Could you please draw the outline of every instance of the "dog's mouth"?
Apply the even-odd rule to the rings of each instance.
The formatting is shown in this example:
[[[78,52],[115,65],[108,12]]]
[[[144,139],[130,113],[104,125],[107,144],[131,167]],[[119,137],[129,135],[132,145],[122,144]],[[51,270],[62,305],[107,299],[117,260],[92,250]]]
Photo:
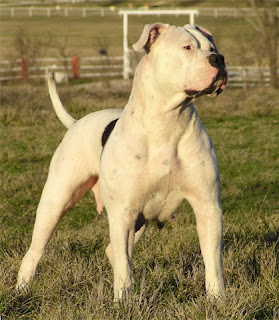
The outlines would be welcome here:
[[[192,98],[196,98],[206,94],[207,96],[211,97],[215,97],[221,93],[225,88],[227,83],[228,75],[226,69],[221,69],[213,80],[210,86],[207,88],[201,91],[193,90],[186,90],[185,92],[188,96]]]

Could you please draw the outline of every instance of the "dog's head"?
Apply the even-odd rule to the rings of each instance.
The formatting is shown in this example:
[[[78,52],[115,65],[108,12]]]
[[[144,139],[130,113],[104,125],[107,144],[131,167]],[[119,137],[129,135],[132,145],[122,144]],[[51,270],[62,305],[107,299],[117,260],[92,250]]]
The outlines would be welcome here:
[[[216,96],[222,92],[226,86],[228,75],[226,68],[224,56],[219,53],[217,49],[213,38],[210,32],[201,26],[195,25],[185,25],[183,28],[160,23],[146,25],[139,40],[132,46],[136,51],[144,49],[147,57],[154,61],[148,66],[152,69],[152,74],[160,89],[184,91],[188,97],[193,98],[206,94],[211,97]]]

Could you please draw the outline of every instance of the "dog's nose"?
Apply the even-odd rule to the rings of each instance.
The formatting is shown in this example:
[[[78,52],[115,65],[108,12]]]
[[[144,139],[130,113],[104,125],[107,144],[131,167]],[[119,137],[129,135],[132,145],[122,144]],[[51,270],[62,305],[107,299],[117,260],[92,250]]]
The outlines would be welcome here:
[[[208,57],[210,65],[217,68],[218,67],[224,66],[225,64],[225,60],[223,55],[221,54],[212,54],[209,56]]]

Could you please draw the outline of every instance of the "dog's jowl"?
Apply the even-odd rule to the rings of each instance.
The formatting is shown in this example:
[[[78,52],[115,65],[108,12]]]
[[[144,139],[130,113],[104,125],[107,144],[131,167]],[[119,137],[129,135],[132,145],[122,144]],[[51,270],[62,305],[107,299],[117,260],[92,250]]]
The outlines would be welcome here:
[[[145,54],[139,64],[135,74],[130,98],[124,110],[112,109],[95,112],[77,121],[68,114],[62,105],[57,93],[53,79],[49,75],[49,91],[57,116],[68,129],[66,134],[54,154],[38,208],[31,245],[19,269],[17,289],[26,289],[34,276],[39,261],[55,227],[61,219],[79,200],[90,188],[94,192],[99,214],[106,207],[110,229],[110,243],[105,251],[114,269],[114,295],[116,300],[121,299],[124,293],[128,292],[132,285],[131,263],[134,245],[143,234],[151,220],[163,221],[170,218],[175,210],[184,199],[190,203],[195,213],[200,244],[205,267],[207,293],[212,296],[221,296],[224,292],[224,286],[222,264],[222,216],[218,164],[212,143],[197,114],[193,101],[201,95],[216,96],[222,92],[227,83],[227,74],[224,58],[217,50],[212,36],[208,30],[196,25],[189,25],[178,27],[160,23],[146,24],[137,43],[133,46],[136,51],[144,50]],[[113,126],[106,138],[106,143],[102,145],[105,130],[112,122]]]

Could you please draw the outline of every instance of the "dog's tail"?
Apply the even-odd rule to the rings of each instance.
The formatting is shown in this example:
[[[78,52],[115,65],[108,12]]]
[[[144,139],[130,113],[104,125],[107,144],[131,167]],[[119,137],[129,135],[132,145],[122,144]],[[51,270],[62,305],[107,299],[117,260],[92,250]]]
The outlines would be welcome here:
[[[57,91],[54,79],[54,73],[50,72],[48,76],[48,87],[51,100],[55,111],[57,116],[64,126],[69,129],[77,120],[72,117],[71,116],[66,110],[63,105],[60,99]]]

